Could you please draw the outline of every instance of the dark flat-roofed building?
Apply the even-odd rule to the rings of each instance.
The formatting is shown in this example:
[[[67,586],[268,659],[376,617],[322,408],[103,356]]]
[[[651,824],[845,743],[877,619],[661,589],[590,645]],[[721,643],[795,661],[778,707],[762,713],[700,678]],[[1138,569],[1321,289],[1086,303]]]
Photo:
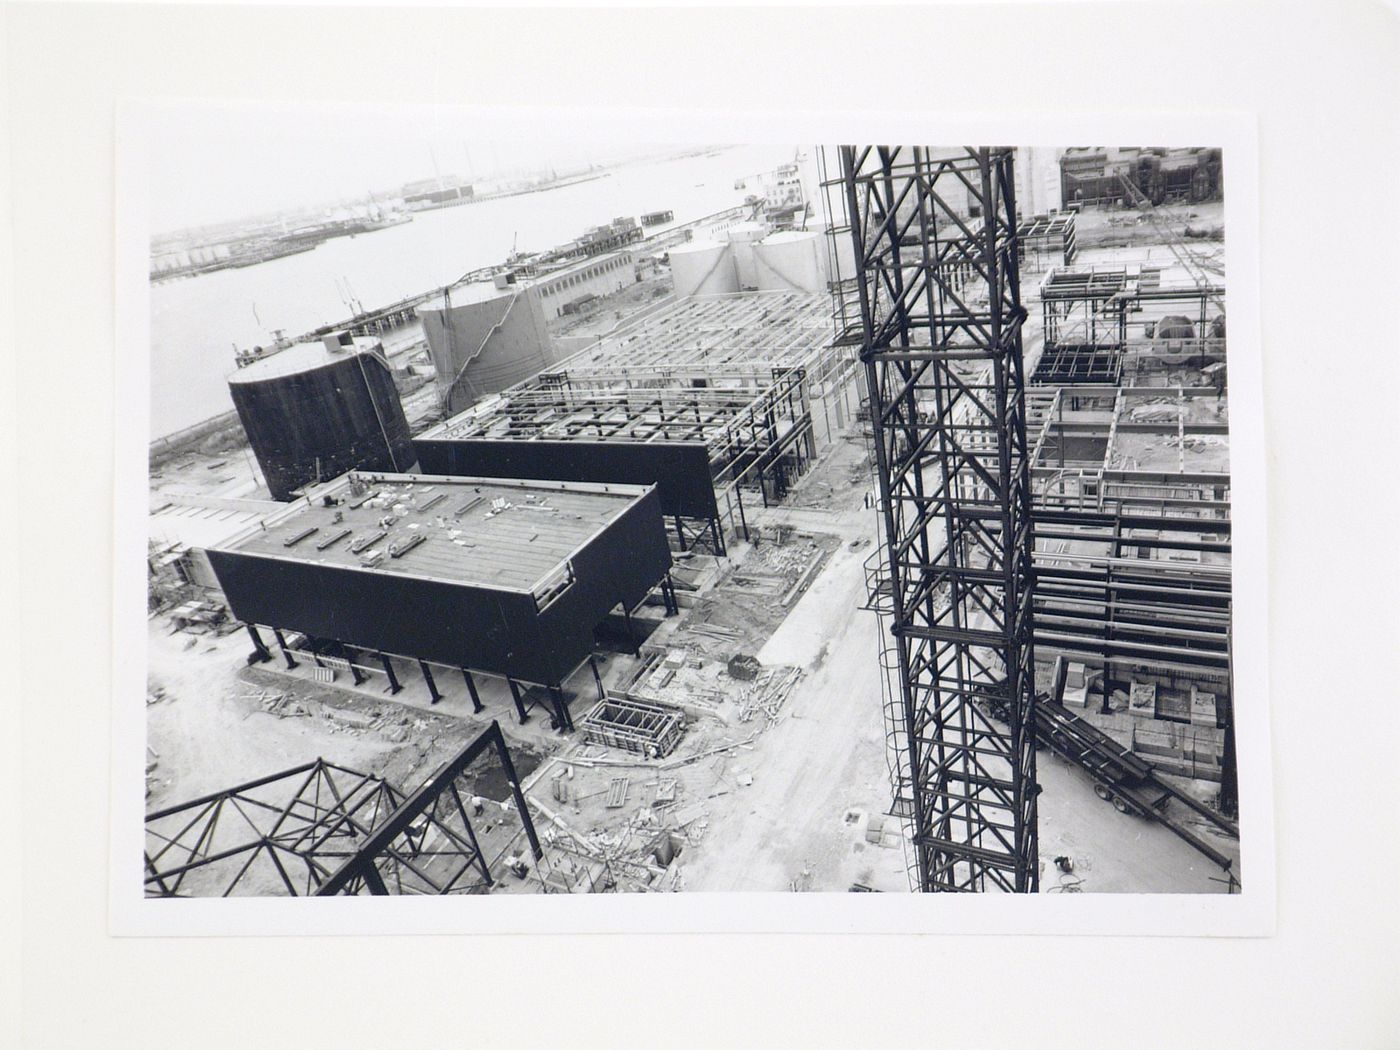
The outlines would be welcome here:
[[[502,677],[510,683],[523,719],[518,682],[547,687],[557,724],[571,725],[561,685],[593,654],[595,629],[619,607],[627,621],[653,588],[661,586],[669,610],[675,608],[668,575],[671,561],[658,495],[653,487],[351,472],[207,553],[235,616],[251,626],[258,659],[269,657],[255,626],[273,627],[289,661],[282,630],[305,633],[313,653],[348,660],[357,683],[356,650],[380,659],[396,692],[398,685],[385,658],[398,657]],[[436,698],[431,671],[423,675]]]
[[[725,552],[725,534],[747,536],[746,508],[780,500],[816,456],[819,437],[828,441],[853,410],[844,403],[854,385],[854,358],[832,347],[828,301],[822,296],[785,292],[687,299],[667,303],[545,371],[477,404],[415,438],[415,452],[424,469],[437,473],[658,485],[664,513],[672,517],[681,545]]]

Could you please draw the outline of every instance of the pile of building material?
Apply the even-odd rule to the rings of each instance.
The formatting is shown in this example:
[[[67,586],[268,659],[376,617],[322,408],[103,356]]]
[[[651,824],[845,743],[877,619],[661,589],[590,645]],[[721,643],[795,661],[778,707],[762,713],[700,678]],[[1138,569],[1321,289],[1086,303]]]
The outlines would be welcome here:
[[[672,650],[649,667],[627,690],[628,699],[643,704],[677,707],[695,717],[712,716],[726,723],[747,722],[760,712],[774,718],[801,673],[799,668],[781,666],[765,667],[751,656],[737,655],[727,660],[714,656]]]

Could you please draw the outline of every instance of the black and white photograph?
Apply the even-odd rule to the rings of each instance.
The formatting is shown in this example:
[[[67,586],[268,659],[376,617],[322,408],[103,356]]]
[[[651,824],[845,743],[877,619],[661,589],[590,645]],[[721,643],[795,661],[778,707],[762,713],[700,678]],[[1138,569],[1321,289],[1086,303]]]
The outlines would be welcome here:
[[[1390,959],[1400,935],[1395,676],[1400,361],[1389,321],[1400,219],[1400,0],[949,0],[834,3],[302,0],[0,0],[0,432],[3,682],[1,813],[14,815],[0,896],[0,1045],[36,1050],[148,1047],[802,1048],[1389,1048],[1400,1030]]]
[[[1250,881],[1242,862],[1236,722],[1263,712],[1237,700],[1232,661],[1232,506],[1225,174],[1233,158],[1210,141],[1033,147],[631,142],[484,138],[468,120],[421,137],[389,132],[368,157],[359,141],[285,135],[214,115],[197,130],[154,122],[150,156],[150,392],[144,892],[148,897],[780,893],[1240,894]]]

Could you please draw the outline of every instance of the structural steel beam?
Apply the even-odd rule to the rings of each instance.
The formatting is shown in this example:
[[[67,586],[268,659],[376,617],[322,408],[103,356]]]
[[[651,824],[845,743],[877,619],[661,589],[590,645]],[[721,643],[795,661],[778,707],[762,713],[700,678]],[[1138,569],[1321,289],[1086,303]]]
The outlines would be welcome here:
[[[920,891],[1036,891],[1038,883],[1034,734],[1035,692],[1032,634],[1033,535],[1026,434],[1017,238],[1011,149],[970,147],[933,153],[926,147],[841,147],[840,181],[857,270],[854,282],[879,481],[894,647],[884,660],[894,673],[892,743],[900,769],[897,801],[915,850],[911,882]]]
[[[529,845],[537,860],[544,856],[499,724],[494,722],[407,799],[381,778],[318,760],[147,814],[146,820],[145,883],[147,896],[322,895],[368,891],[372,894],[477,892],[493,880],[468,815],[459,778],[487,751],[494,749],[508,781]]]
[[[490,748],[495,750],[511,788],[515,805],[536,860],[544,856],[499,725],[496,721],[441,768],[368,835],[356,852],[319,885],[316,895],[355,894],[362,886],[375,895],[389,894],[408,882],[418,892],[447,893],[460,887],[462,878],[471,870],[478,870],[485,885],[493,883],[487,863],[481,852],[457,787],[457,779]],[[444,857],[450,858],[445,871],[429,870]],[[436,831],[444,841],[429,843],[429,831]]]

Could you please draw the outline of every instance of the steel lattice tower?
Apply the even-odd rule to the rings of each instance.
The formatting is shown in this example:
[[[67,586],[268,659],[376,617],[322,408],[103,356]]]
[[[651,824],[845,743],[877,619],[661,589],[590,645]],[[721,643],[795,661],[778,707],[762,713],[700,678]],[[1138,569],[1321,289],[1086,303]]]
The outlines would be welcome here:
[[[868,392],[884,533],[883,604],[893,623],[892,741],[898,764],[897,805],[913,845],[911,880],[920,891],[1036,891],[1038,880],[1034,735],[1035,687],[1032,636],[1032,526],[1023,387],[1022,343],[1012,151],[1006,148],[840,147],[841,186],[855,255],[858,317],[850,316],[850,342],[858,335]]]

